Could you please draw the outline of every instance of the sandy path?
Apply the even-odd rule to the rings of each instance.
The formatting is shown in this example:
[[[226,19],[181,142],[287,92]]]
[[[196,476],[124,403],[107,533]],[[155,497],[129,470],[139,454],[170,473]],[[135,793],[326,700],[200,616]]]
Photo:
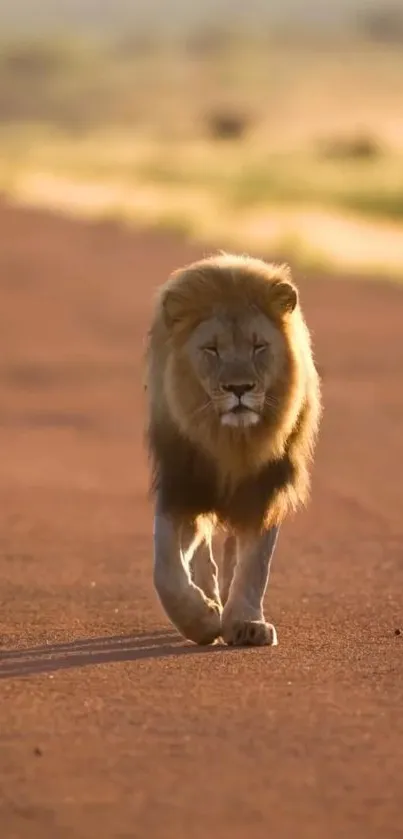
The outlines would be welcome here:
[[[268,593],[268,611],[277,626],[280,644],[276,650],[199,649],[183,643],[169,626],[153,592],[151,577],[151,513],[147,498],[147,467],[142,447],[141,354],[153,287],[173,268],[198,252],[167,235],[131,233],[106,225],[79,224],[45,214],[0,208],[0,522],[0,822],[2,839],[180,839],[185,836],[200,838],[362,839],[402,837],[403,717],[403,636],[394,633],[403,626],[403,539],[401,465],[403,461],[403,295],[393,287],[320,279],[301,284],[305,309],[315,333],[318,360],[324,375],[325,420],[319,448],[312,505],[283,529]]]

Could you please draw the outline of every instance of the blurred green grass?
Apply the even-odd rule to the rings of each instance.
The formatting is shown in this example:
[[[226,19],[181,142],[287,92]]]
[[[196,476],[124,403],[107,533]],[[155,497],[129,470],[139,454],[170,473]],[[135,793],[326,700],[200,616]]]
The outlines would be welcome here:
[[[0,129],[0,185],[10,187],[31,172],[47,172],[80,181],[121,183],[128,189],[135,189],[137,185],[150,184],[165,192],[176,187],[201,189],[219,197],[222,204],[232,210],[242,210],[275,205],[307,205],[336,208],[340,210],[355,211],[365,216],[395,220],[403,219],[403,155],[393,151],[370,160],[328,160],[309,148],[305,151],[269,152],[262,147],[251,150],[251,144],[238,142],[218,144],[210,140],[179,140],[169,146],[159,139],[148,139],[121,130],[114,132],[91,131],[77,137],[42,126],[22,124]]]

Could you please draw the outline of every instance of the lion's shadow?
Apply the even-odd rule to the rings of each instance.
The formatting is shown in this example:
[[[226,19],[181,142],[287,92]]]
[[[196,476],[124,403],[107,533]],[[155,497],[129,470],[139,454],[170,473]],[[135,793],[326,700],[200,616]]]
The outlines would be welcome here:
[[[67,669],[115,662],[136,661],[143,659],[161,658],[213,653],[229,648],[221,644],[205,647],[196,646],[190,642],[185,642],[176,632],[158,631],[129,635],[87,638],[56,644],[50,644],[34,647],[0,651],[0,680],[25,677]]]

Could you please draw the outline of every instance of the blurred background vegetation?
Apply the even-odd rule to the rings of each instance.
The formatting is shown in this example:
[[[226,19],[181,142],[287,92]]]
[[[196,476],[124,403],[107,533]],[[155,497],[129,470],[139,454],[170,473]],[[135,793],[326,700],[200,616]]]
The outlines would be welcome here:
[[[301,263],[400,274],[403,264],[403,3],[380,0],[247,0],[203,0],[202,9],[183,0],[15,0],[0,7],[0,189],[11,198],[74,212],[157,225],[218,244],[278,252]]]

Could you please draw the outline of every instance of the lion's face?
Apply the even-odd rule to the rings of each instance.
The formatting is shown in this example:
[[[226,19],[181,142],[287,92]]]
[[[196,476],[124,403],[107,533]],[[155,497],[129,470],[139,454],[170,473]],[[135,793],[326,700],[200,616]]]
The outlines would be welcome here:
[[[193,374],[201,387],[200,412],[207,413],[213,412],[219,419],[221,425],[240,429],[257,425],[270,410],[273,388],[284,369],[286,353],[284,336],[278,327],[256,308],[231,314],[218,311],[211,317],[198,324],[182,348],[187,357]]]

